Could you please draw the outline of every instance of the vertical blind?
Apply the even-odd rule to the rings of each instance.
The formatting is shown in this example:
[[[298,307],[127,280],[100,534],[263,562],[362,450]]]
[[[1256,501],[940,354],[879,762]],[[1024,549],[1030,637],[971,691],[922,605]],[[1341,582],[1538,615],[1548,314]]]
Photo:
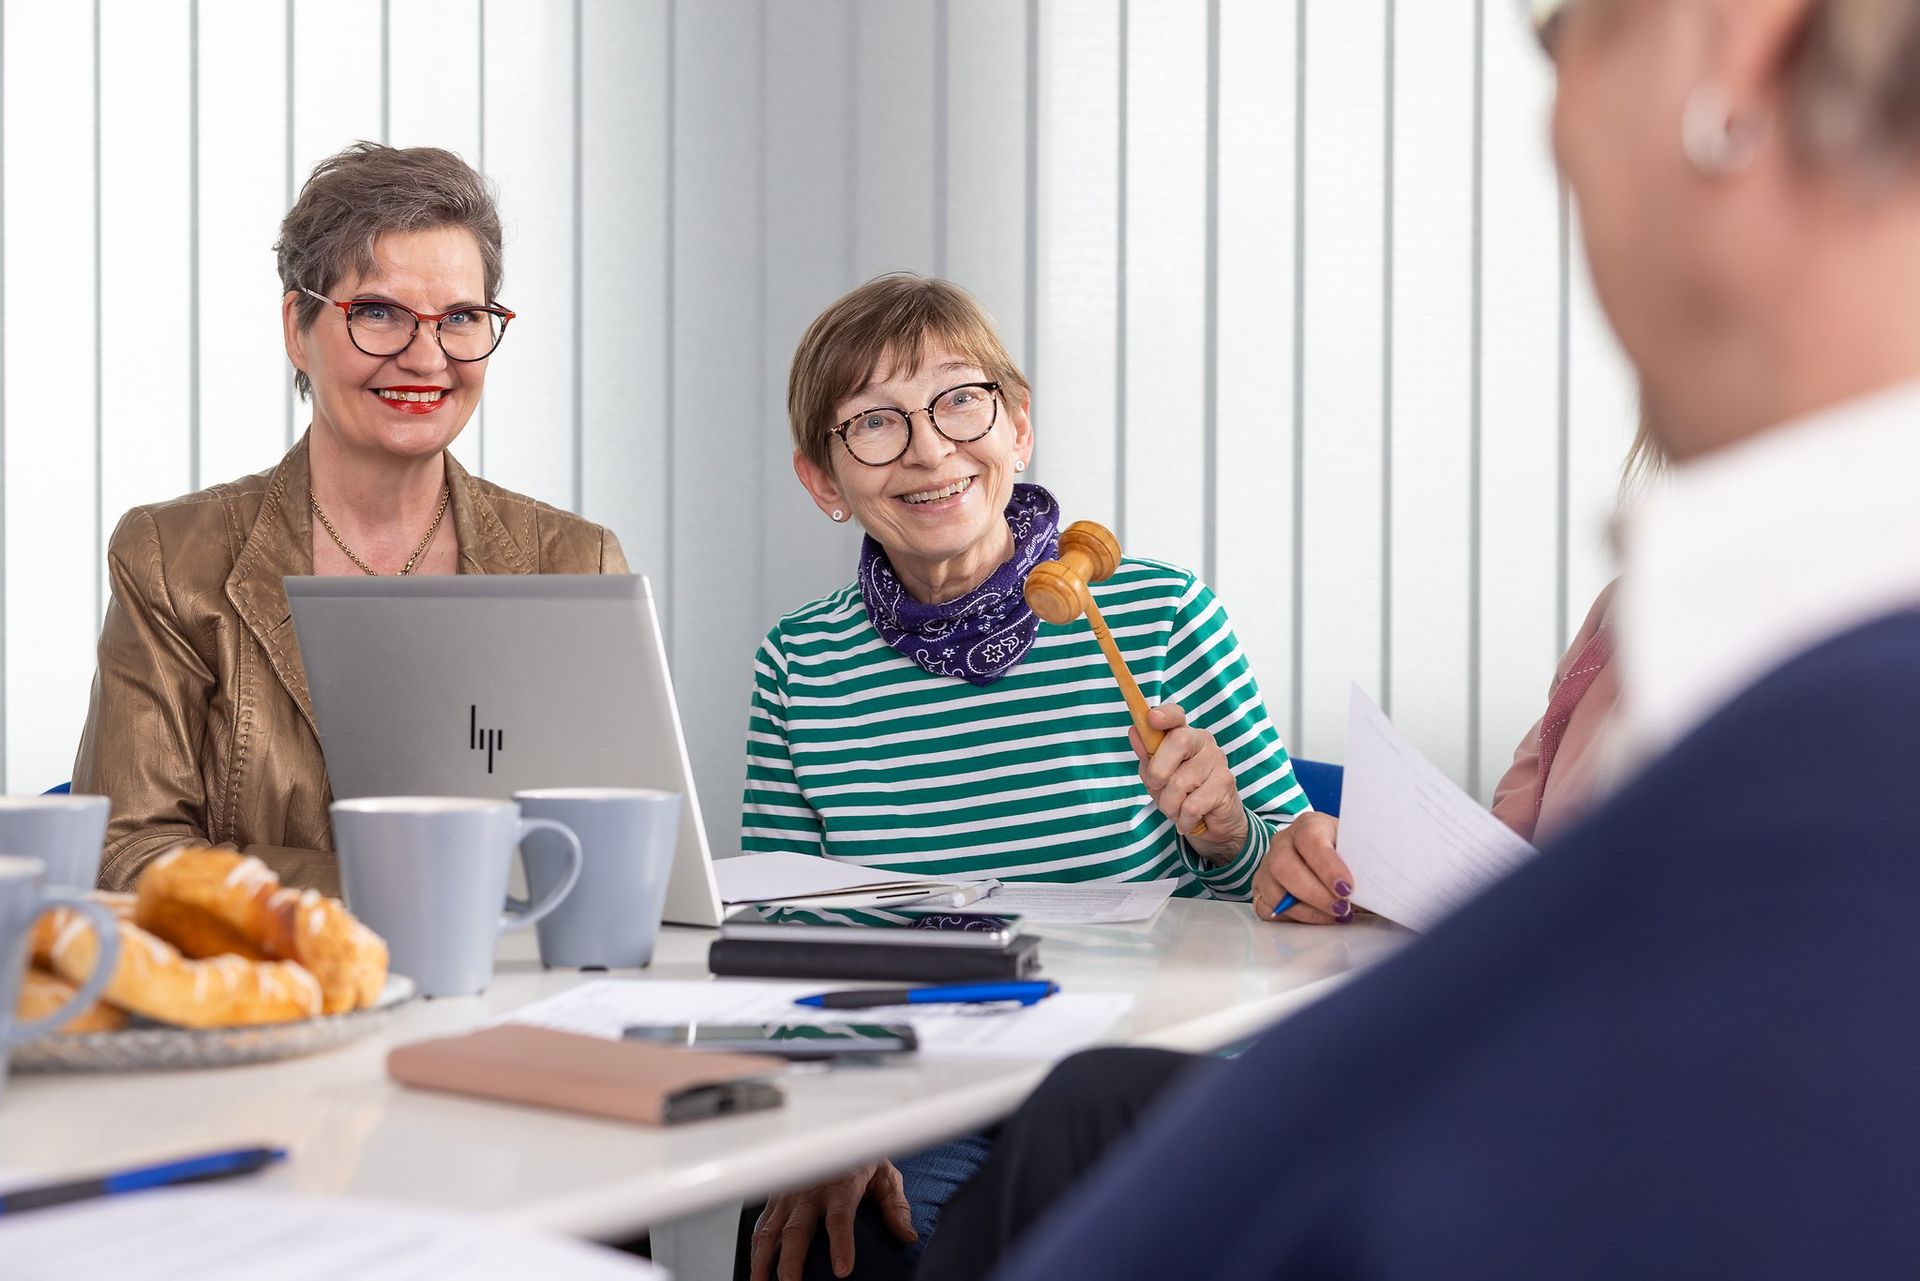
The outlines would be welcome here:
[[[66,778],[84,714],[104,596],[103,541],[126,508],[269,467],[307,424],[282,352],[272,246],[280,219],[315,161],[357,138],[455,149],[497,183],[507,229],[504,300],[520,314],[457,453],[474,471],[612,526],[656,589],[715,849],[733,849],[751,651],[776,616],[850,580],[858,537],[819,516],[793,479],[784,410],[786,366],[804,324],[838,293],[883,270],[950,276],[980,296],[1035,384],[1036,478],[1060,495],[1066,517],[1109,522],[1129,551],[1194,566],[1230,608],[1281,729],[1299,755],[1340,757],[1348,682],[1370,689],[1451,775],[1484,796],[1542,705],[1554,658],[1609,572],[1602,536],[1635,413],[1631,382],[1592,299],[1546,140],[1551,74],[1510,5],[1480,0],[5,0],[0,35],[0,628],[0,761],[7,790],[36,790]]]

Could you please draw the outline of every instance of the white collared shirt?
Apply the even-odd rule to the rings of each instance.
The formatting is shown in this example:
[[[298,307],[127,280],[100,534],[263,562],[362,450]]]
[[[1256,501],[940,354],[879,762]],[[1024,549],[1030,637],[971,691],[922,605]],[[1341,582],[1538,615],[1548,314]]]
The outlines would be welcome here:
[[[1625,528],[1625,572],[1615,609],[1621,686],[1609,774],[1618,781],[1636,772],[1761,678],[1821,642],[1888,613],[1920,605],[1920,381],[1912,381],[1835,406],[1675,468],[1663,490],[1649,497]]]

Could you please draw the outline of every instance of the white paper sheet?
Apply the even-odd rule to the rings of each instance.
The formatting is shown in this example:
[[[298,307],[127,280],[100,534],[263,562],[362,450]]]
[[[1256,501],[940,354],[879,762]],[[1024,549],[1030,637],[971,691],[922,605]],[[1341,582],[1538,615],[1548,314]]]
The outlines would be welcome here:
[[[1151,920],[1160,912],[1178,884],[1174,880],[1138,882],[1048,883],[1025,882],[1003,883],[978,903],[975,908],[1020,915],[1027,924],[1119,923]]]
[[[875,869],[821,857],[779,852],[742,855],[714,860],[715,881],[723,904],[771,902],[923,882],[932,888],[959,884],[951,879]]]
[[[1053,1060],[1097,1043],[1132,1006],[1132,995],[1124,993],[1059,993],[1028,1007],[964,1005],[940,1006],[894,1006],[852,1010],[822,1010],[794,1004],[797,997],[854,985],[825,983],[594,980],[526,1006],[504,1019],[613,1039],[631,1025],[816,1023],[905,1023],[914,1026],[923,1058]]]
[[[0,1273],[10,1281],[69,1281],[73,1278],[138,1278],[142,1281],[318,1281],[439,1281],[450,1276],[470,1281],[521,1281],[541,1277],[565,1277],[572,1281],[665,1281],[667,1274],[646,1261],[566,1238],[499,1224],[489,1219],[349,1198],[320,1198],[234,1187],[208,1187],[127,1194],[0,1218]]]
[[[1534,848],[1464,792],[1405,738],[1369,697],[1356,686],[1351,691],[1344,780],[1337,848],[1353,875],[1353,903],[1422,932],[1535,854]]]

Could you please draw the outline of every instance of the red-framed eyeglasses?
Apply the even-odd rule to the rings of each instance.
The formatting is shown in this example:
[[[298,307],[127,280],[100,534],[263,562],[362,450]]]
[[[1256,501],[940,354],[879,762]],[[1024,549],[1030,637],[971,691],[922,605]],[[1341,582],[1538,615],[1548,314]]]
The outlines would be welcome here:
[[[450,360],[469,363],[486,359],[498,346],[516,313],[503,307],[492,305],[466,307],[443,313],[421,313],[390,300],[365,298],[341,302],[304,287],[301,293],[339,309],[345,318],[350,341],[363,353],[383,359],[397,355],[411,345],[423,321],[431,324],[435,341]]]

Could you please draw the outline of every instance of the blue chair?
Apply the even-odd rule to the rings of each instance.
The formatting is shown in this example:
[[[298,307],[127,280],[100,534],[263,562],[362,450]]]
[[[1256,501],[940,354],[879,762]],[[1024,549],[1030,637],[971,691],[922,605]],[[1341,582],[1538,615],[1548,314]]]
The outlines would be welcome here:
[[[58,784],[46,790],[43,795],[70,794],[71,790],[71,782],[67,781]]]
[[[1296,778],[1315,810],[1333,817],[1339,817],[1344,771],[1341,765],[1296,758],[1292,758],[1292,765]]]

